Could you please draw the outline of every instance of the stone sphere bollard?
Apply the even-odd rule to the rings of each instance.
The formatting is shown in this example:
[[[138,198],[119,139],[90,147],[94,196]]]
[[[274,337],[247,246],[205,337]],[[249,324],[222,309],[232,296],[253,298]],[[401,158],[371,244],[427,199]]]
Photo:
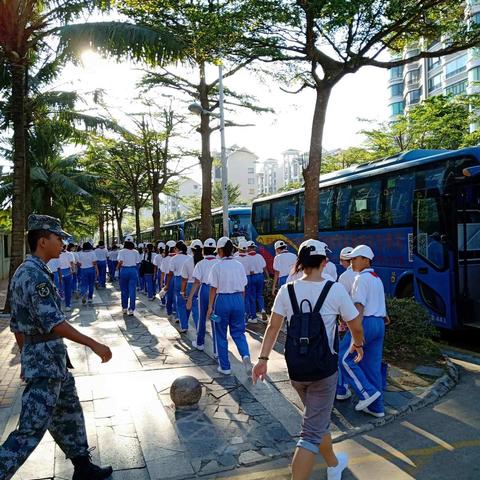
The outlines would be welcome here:
[[[170,396],[177,409],[191,409],[196,408],[202,394],[202,387],[199,381],[194,376],[183,376],[177,378],[172,384],[170,390]]]

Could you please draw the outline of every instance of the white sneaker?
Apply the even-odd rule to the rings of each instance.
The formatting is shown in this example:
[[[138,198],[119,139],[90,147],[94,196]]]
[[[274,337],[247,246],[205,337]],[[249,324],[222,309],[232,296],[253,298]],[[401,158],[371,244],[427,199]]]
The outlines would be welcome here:
[[[252,373],[253,366],[251,361],[250,356],[244,356],[242,360],[248,377],[251,377]]]
[[[351,390],[348,387],[345,394],[337,394],[336,396],[336,400],[340,400],[341,401],[346,400],[350,398],[351,398],[352,394]]]
[[[128,313],[128,316],[132,316],[134,315],[134,311],[130,309],[129,309],[127,313]]]
[[[204,351],[205,347],[204,345],[198,345],[196,340],[193,340],[192,342],[192,346],[196,349],[200,351]]]
[[[377,418],[381,418],[385,417],[385,413],[383,412],[375,412],[367,408],[366,407],[363,411],[363,412],[371,415]]]
[[[216,370],[222,374],[226,375],[230,375],[231,373],[231,369],[222,369],[219,365]]]
[[[381,396],[381,392],[377,391],[367,399],[366,399],[359,401],[355,408],[356,411],[361,411],[368,407],[370,405],[377,399]]]
[[[256,318],[249,318],[247,322],[249,324],[256,324],[258,323],[258,319]]]
[[[126,309],[122,309],[122,313],[125,314],[129,313],[127,312],[129,311],[125,308]]]
[[[348,455],[344,453],[340,453],[336,455],[338,461],[338,465],[334,467],[327,467],[327,480],[341,480],[343,471],[348,465]]]

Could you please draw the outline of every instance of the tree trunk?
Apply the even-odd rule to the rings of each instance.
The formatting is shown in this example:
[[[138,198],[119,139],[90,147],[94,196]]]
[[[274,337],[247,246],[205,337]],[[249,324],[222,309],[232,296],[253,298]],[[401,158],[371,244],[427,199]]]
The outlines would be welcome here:
[[[29,129],[33,122],[31,101],[30,103],[28,97],[29,89],[28,91],[29,71],[28,66],[25,67],[24,91],[26,105],[25,106],[25,125],[24,129],[25,133],[25,155],[26,153],[25,162],[25,220],[27,224],[28,217],[32,212],[32,193],[30,173],[32,160],[29,154],[28,144],[29,140]]]
[[[316,87],[316,100],[312,126],[308,166],[303,169],[303,173],[305,189],[305,194],[304,235],[305,239],[311,238],[318,239],[319,223],[319,182],[322,157],[323,135],[327,109],[332,87],[323,84]]]
[[[104,222],[104,215],[103,211],[101,211],[98,216],[98,220],[99,236],[99,240],[101,241],[105,241]]]
[[[210,151],[210,137],[211,133],[210,124],[210,115],[202,113],[200,126],[201,142],[201,154],[200,161],[202,176],[201,216],[200,236],[203,241],[212,236],[212,218],[211,214],[212,180],[212,159]],[[210,106],[209,104],[208,93],[205,74],[205,65],[200,63],[200,82],[199,86],[200,102],[203,109],[208,110]]]
[[[118,238],[120,243],[124,242],[123,241],[123,232],[122,225],[123,215],[123,211],[122,209],[118,209],[115,213],[117,222]]]
[[[105,241],[107,246],[109,245],[110,241],[109,235],[110,221],[108,211],[105,214],[106,225],[105,236]]]
[[[136,202],[134,207],[135,213],[135,218],[136,236],[137,240],[136,243],[139,243],[140,241],[140,235],[141,231],[140,222],[140,210],[141,208],[137,202]]]
[[[116,232],[115,229],[115,217],[113,209],[111,211],[112,230],[112,240],[111,242],[112,244],[115,243]]]
[[[160,239],[160,228],[161,224],[160,211],[160,201],[159,194],[160,196],[159,179],[159,172],[153,172],[152,179],[152,205],[153,209],[152,213],[154,229],[154,240],[157,241]]]
[[[12,84],[11,99],[11,111],[13,122],[13,184],[12,207],[12,236],[9,279],[11,279],[14,273],[23,260],[25,252],[25,227],[26,223],[25,206],[26,169],[25,108],[25,66],[21,64],[11,64],[11,80]],[[9,303],[7,298],[6,311],[9,307]]]

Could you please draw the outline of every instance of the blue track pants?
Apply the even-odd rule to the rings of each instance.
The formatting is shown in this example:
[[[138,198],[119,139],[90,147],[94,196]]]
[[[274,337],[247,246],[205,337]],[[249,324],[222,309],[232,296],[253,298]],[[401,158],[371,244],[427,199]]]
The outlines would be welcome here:
[[[182,277],[179,275],[174,277],[174,285],[176,304],[177,310],[177,314],[180,321],[180,325],[182,330],[188,329],[188,319],[186,307],[186,302],[180,292],[181,292]]]
[[[288,276],[288,275],[284,276],[279,277],[278,282],[278,288],[279,288],[285,284],[286,284],[286,283]]]
[[[107,262],[105,261],[97,261],[98,273],[98,280],[99,286],[104,288],[106,285],[106,280]]]
[[[96,271],[94,267],[87,268],[80,268],[81,274],[81,295],[85,297],[88,293],[88,299],[92,301],[94,291],[96,276]]]
[[[230,369],[230,363],[228,353],[227,329],[229,329],[231,336],[235,343],[239,353],[242,358],[250,355],[248,345],[245,334],[245,309],[243,293],[233,293],[231,294],[217,294],[215,301],[214,310],[215,314],[221,317],[220,322],[216,323],[216,340],[220,367],[225,370]]]
[[[256,274],[252,275],[251,274],[252,294],[251,300],[252,304],[252,316],[256,318],[257,309],[257,305],[260,312],[265,310],[264,295],[263,297],[264,287],[264,283],[265,281],[263,273]]]
[[[71,303],[73,284],[73,277],[71,273],[71,271],[68,267],[68,269],[62,269],[62,280],[64,296],[65,306],[67,307],[71,307]]]
[[[119,281],[121,292],[121,297],[122,309],[126,309],[135,310],[136,302],[136,289],[138,278],[138,271],[136,266],[132,266],[128,267],[122,267],[120,271]]]
[[[204,345],[206,330],[207,314],[209,301],[210,291],[210,287],[208,284],[202,283],[199,290],[198,300],[199,314],[199,320],[197,328],[197,345]],[[217,354],[216,333],[215,326],[216,328],[216,322],[211,322],[212,333],[213,349],[215,355]]]
[[[191,311],[187,309],[187,322],[191,312],[192,316],[193,320],[194,320],[195,328],[198,329],[199,316],[198,297],[198,289],[192,300],[192,307]],[[187,299],[193,287],[194,283],[187,283],[186,290]]]
[[[147,294],[148,299],[153,299],[155,295],[155,290],[153,274],[145,274],[144,277]]]

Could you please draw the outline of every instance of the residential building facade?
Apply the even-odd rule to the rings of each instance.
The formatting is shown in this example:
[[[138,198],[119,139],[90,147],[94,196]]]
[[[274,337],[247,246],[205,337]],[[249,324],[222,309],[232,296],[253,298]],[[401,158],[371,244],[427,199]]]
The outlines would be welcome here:
[[[289,149],[282,153],[283,161],[283,182],[285,186],[293,182],[303,182],[303,178],[302,171],[308,160],[308,153],[302,153],[301,151],[293,149]]]
[[[283,171],[277,159],[270,158],[259,164],[259,168],[257,172],[257,191],[258,195],[268,195],[276,193],[284,184],[284,180]]]
[[[175,195],[163,196],[160,208],[161,214],[166,216],[179,218],[184,217],[187,213],[187,207],[185,203],[185,199],[191,197],[200,197],[202,189],[201,184],[190,178],[184,178],[180,179],[178,191]]]

